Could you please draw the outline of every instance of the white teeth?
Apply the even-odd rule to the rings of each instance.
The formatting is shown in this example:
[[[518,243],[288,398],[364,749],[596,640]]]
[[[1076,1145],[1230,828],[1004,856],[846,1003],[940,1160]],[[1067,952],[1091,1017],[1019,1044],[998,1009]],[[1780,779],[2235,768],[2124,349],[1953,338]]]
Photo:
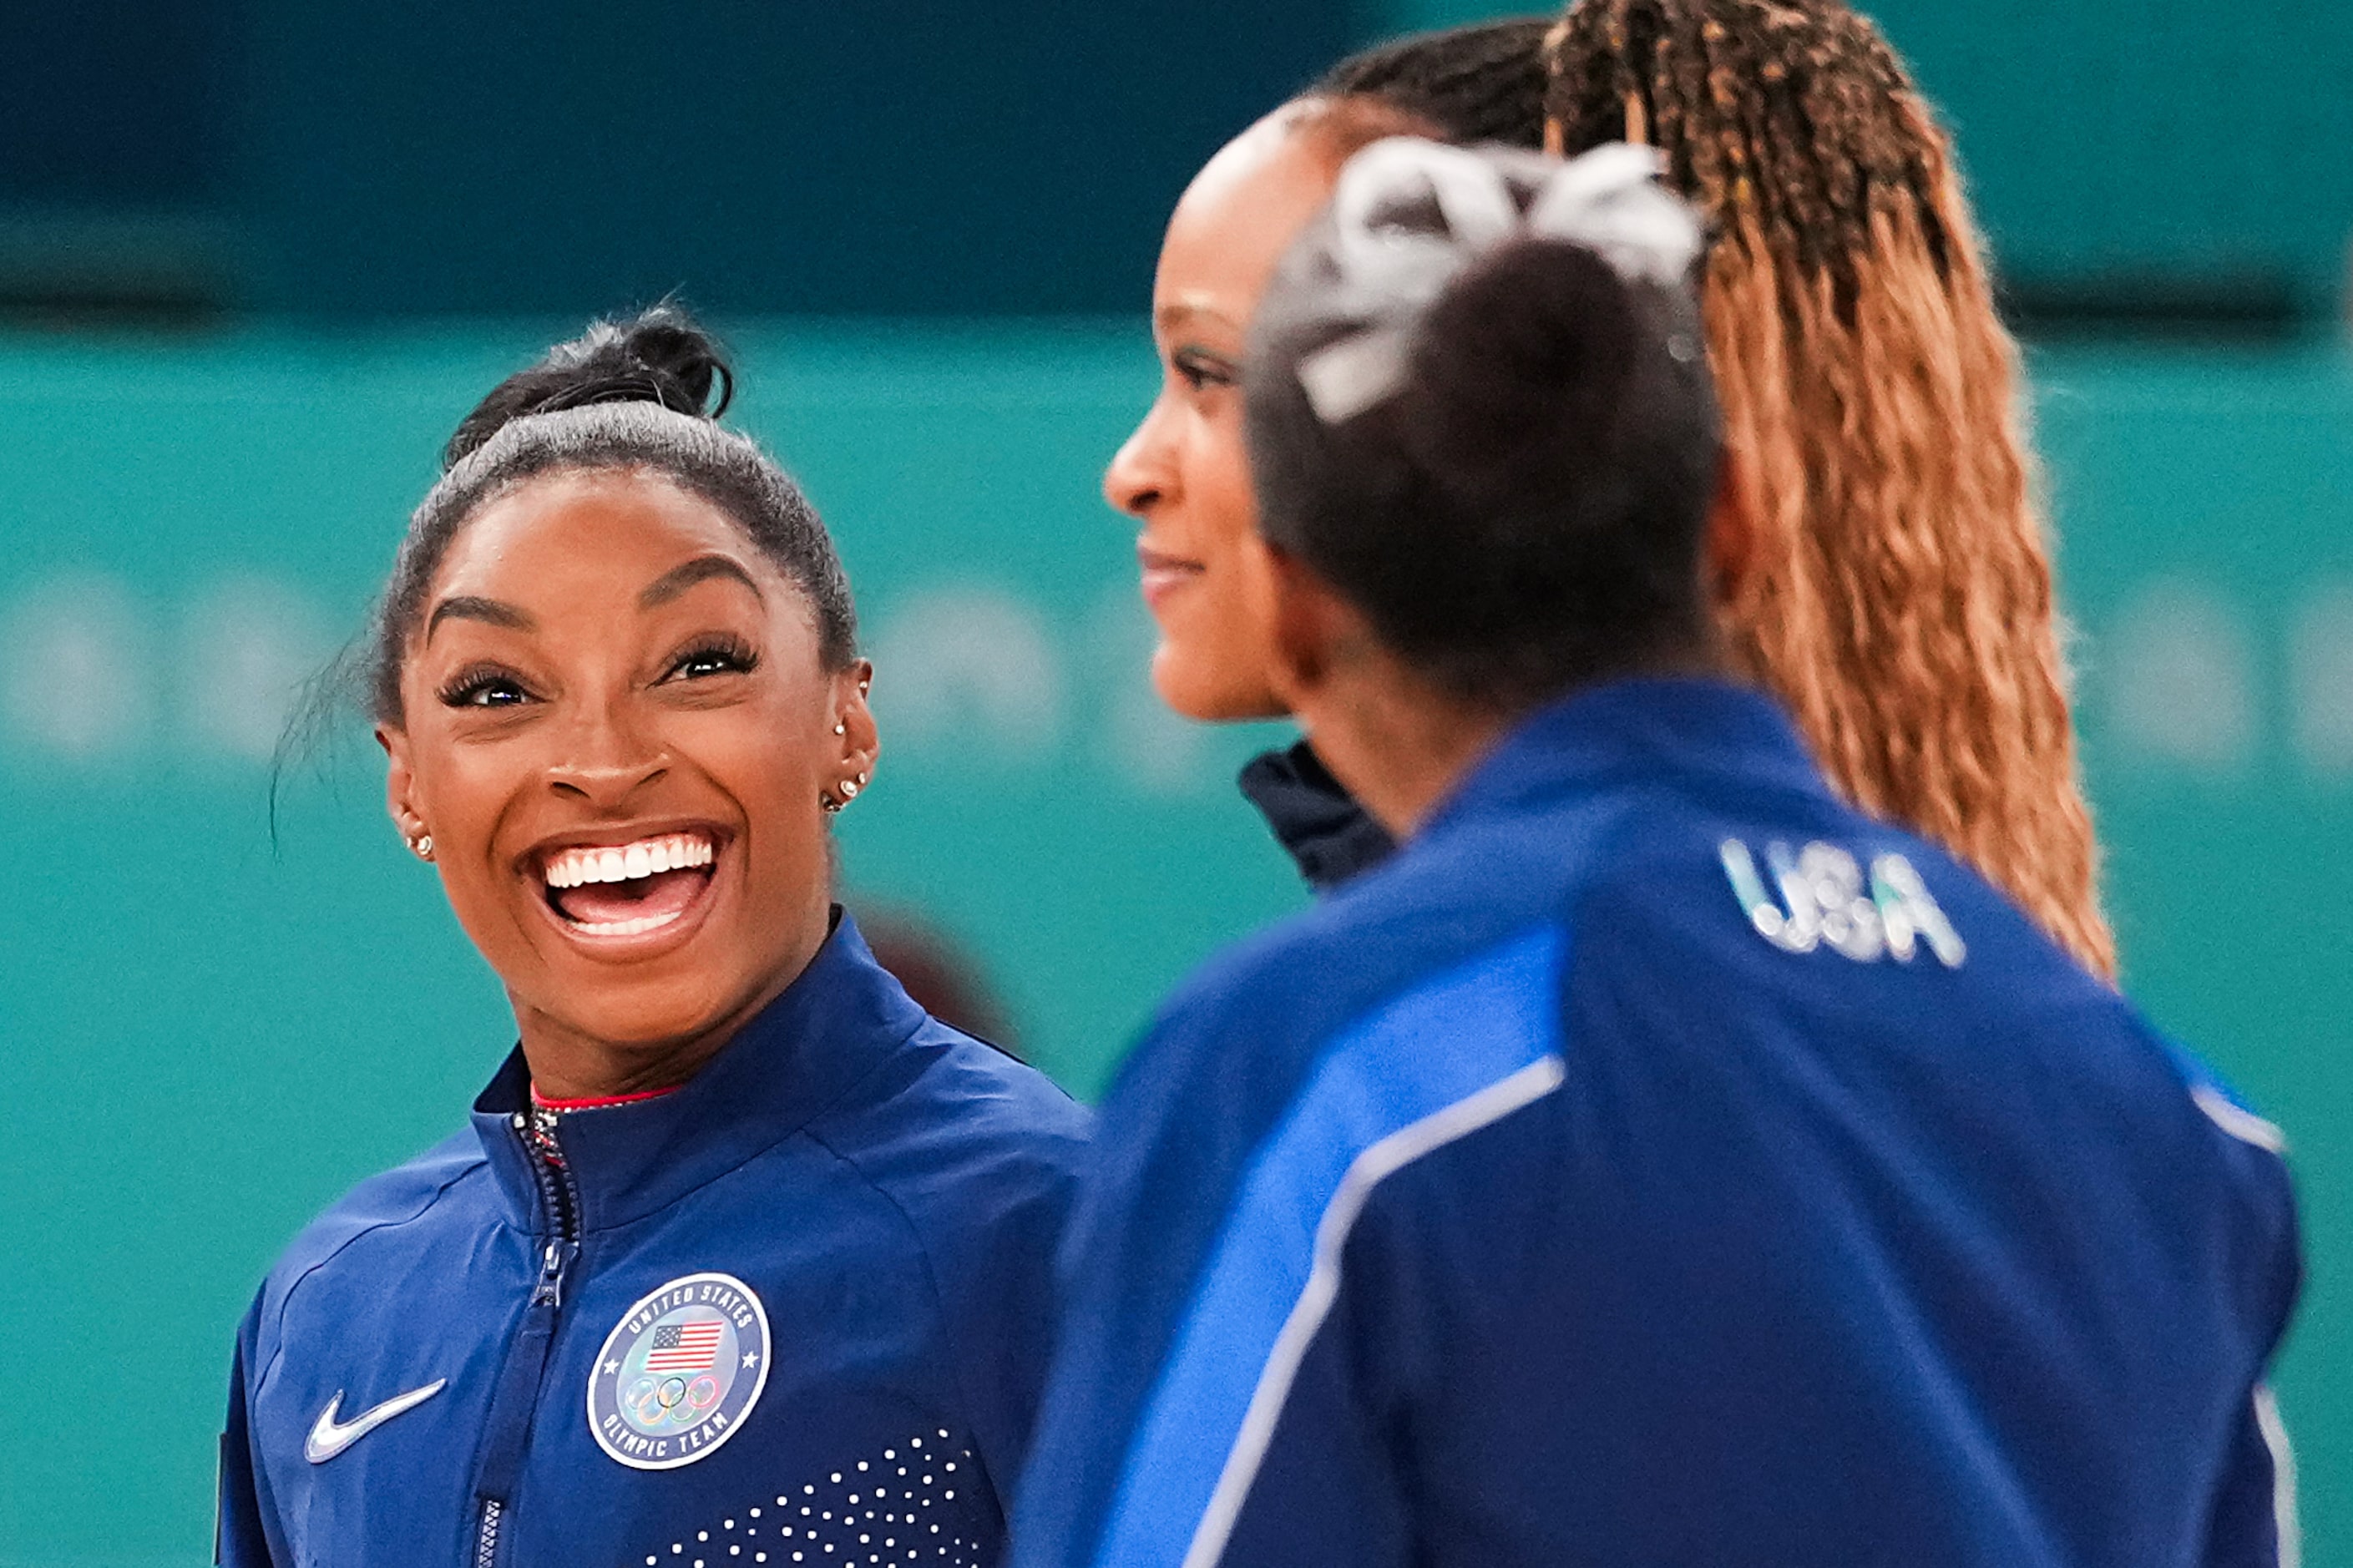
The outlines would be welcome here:
[[[714,860],[714,847],[701,834],[684,833],[649,838],[623,846],[565,848],[550,855],[544,862],[543,875],[547,886],[562,890],[589,883],[636,879],[661,872],[706,866]]]
[[[661,928],[677,920],[683,911],[675,910],[661,914],[608,922],[576,922],[576,929],[587,934],[607,937],[631,936]]]

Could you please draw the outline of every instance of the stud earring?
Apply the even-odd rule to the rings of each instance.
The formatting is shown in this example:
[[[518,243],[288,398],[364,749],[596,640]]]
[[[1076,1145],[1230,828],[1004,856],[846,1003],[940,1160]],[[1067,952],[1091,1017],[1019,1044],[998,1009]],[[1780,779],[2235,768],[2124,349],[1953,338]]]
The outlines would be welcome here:
[[[838,737],[846,735],[846,722],[838,720],[833,728],[833,731]]]
[[[409,847],[421,861],[431,862],[434,857],[434,840],[429,833],[418,835],[409,841]]]
[[[827,815],[837,815],[843,809],[844,802],[837,798],[829,793],[820,792],[820,807]]]
[[[860,787],[862,776],[860,780],[844,781],[839,787],[841,795],[845,800],[854,798]]]

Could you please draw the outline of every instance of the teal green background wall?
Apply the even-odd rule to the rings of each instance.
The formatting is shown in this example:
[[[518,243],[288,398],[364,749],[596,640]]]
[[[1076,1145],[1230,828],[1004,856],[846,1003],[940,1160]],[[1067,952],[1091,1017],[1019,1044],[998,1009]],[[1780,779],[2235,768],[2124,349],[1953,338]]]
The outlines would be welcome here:
[[[0,21],[0,315],[218,310],[362,325],[390,316],[588,312],[685,284],[704,307],[732,314],[1058,312],[1134,309],[1168,204],[1211,148],[1364,38],[1517,8],[1483,0],[1269,0],[1219,6],[1178,0],[997,0],[981,17],[953,0],[833,0],[827,5],[685,4],[649,15],[626,0],[409,0],[399,5],[319,5],[290,0],[10,0]],[[2065,286],[2089,278],[2215,289],[2234,281],[2320,314],[2340,297],[2353,222],[2353,9],[2335,0],[1866,0],[1957,127],[1997,250],[2018,281]]]
[[[289,778],[271,845],[266,763],[291,684],[353,631],[456,416],[553,329],[518,322],[426,336],[242,339],[182,350],[0,342],[0,836],[15,893],[0,903],[0,1336],[24,1417],[0,1461],[0,1564],[195,1563],[206,1559],[213,1448],[230,1332],[262,1270],[295,1228],[351,1182],[448,1133],[512,1037],[497,990],[383,818],[376,758],[356,722],[319,766]],[[841,826],[849,901],[921,910],[980,955],[1037,1059],[1082,1094],[1097,1089],[1156,994],[1212,946],[1300,902],[1288,869],[1229,784],[1233,765],[1263,737],[1181,726],[1150,700],[1126,530],[1095,495],[1099,466],[1147,400],[1154,373],[1140,324],[745,330],[744,418],[799,471],[842,539],[877,664],[884,765]],[[2254,355],[2051,354],[2036,361],[2037,407],[2063,532],[2063,585],[2077,619],[2086,749],[2132,988],[2285,1125],[2296,1143],[2312,1258],[2312,1289],[2284,1369],[2283,1400],[2303,1452],[2312,1563],[2353,1563],[2353,360],[2332,349]]]
[[[2181,0],[1861,0],[1857,6],[1879,24],[1957,136],[1964,171],[2001,270],[2015,281],[2279,285],[2306,311],[2327,311],[2342,301],[2353,230],[2353,8],[2331,0],[2238,0],[2224,5]],[[1433,27],[1553,8],[1480,0],[1366,0],[1382,30]]]

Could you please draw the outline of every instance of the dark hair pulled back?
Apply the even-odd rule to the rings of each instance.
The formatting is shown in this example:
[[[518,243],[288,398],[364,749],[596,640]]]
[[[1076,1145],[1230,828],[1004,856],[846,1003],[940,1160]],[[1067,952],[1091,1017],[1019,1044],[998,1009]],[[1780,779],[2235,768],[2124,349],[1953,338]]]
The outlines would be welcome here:
[[[1444,689],[1482,708],[1518,712],[1585,680],[1652,665],[1705,646],[1710,633],[1701,568],[1706,519],[1719,478],[1719,430],[1696,306],[1688,289],[1628,280],[1591,248],[1529,234],[1506,240],[1461,270],[1415,321],[1396,390],[1364,411],[1331,423],[1319,416],[1300,379],[1303,362],[1363,325],[1332,310],[1334,225],[1328,213],[1293,247],[1261,303],[1245,377],[1246,425],[1265,537],[1305,563],[1366,615],[1381,642]]]
[[[1544,142],[1550,72],[1546,43],[1556,23],[1549,16],[1506,18],[1413,35],[1369,47],[1340,60],[1312,86],[1310,96],[1372,99],[1425,122],[1446,140],[1462,143],[1501,143],[1534,149]]]
[[[363,679],[373,717],[389,724],[401,720],[400,680],[406,647],[449,542],[480,508],[531,479],[559,471],[632,470],[658,475],[720,508],[809,600],[818,625],[821,657],[828,668],[844,668],[856,656],[855,616],[848,583],[828,533],[802,490],[754,440],[716,422],[732,399],[734,377],[718,343],[678,307],[664,303],[627,321],[599,321],[579,338],[550,349],[540,363],[501,382],[460,423],[443,451],[443,475],[416,510],[375,614]]]

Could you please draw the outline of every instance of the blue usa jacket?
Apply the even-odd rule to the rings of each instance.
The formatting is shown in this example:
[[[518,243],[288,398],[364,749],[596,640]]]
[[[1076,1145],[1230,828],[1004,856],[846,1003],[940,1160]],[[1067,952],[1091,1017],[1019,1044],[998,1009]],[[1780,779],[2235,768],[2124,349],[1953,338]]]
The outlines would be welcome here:
[[[2299,1283],[2296,1226],[2277,1137],[1962,866],[1832,798],[1787,721],[1762,698],[1712,682],[1647,680],[1595,689],[1539,712],[1510,737],[1399,856],[1311,910],[1208,965],[1169,1005],[1105,1101],[1097,1164],[1069,1243],[1068,1315],[1015,1525],[1021,1568],[1250,1565],[1906,1564],[1908,1568],[2174,1568],[2277,1561],[2281,1431],[2262,1380]]]
[[[533,1118],[524,1063],[512,1057],[475,1105],[472,1129],[405,1166],[364,1183],[309,1228],[277,1265],[238,1331],[223,1467],[218,1560],[243,1568],[364,1564],[369,1568],[664,1568],[993,1563],[1001,1545],[1004,1498],[1028,1439],[1048,1346],[1051,1259],[1067,1212],[1087,1116],[1040,1075],[928,1017],[877,963],[846,916],[806,973],[683,1089],[654,1100]]]

